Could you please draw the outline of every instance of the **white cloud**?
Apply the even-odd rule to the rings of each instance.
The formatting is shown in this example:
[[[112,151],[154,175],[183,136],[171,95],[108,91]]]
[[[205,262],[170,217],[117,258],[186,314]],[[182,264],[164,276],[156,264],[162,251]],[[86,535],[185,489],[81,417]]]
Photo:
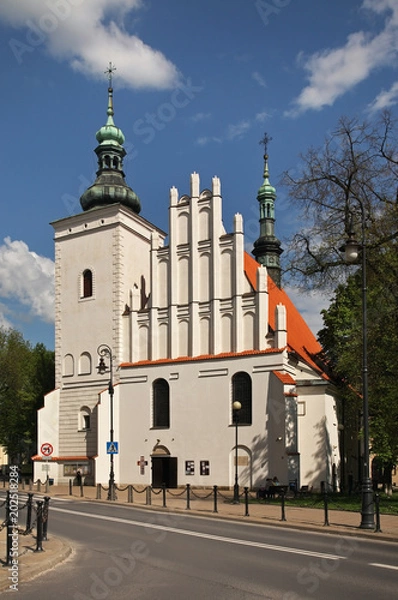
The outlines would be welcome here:
[[[199,137],[195,142],[199,145],[204,146],[210,143],[223,143],[226,141],[232,141],[236,139],[241,139],[252,127],[258,123],[262,123],[271,116],[269,112],[263,111],[258,113],[251,119],[246,119],[242,120],[237,123],[229,124],[221,136],[215,136],[211,135],[207,136],[204,135]],[[205,113],[202,120],[208,115]],[[198,114],[202,116],[202,113]]]
[[[255,115],[255,119],[256,121],[261,123],[268,119],[271,115],[270,113],[266,111],[261,111],[263,112],[258,113]]]
[[[23,241],[13,241],[8,237],[4,239],[4,244],[0,246],[0,299],[14,299],[29,308],[29,314],[49,323],[53,323],[54,317],[54,264],[52,260],[38,255],[30,250]],[[0,304],[0,323],[9,324],[9,321],[5,315],[6,310]]]
[[[207,120],[211,118],[211,113],[206,113],[200,112],[198,113],[197,113],[190,118],[191,121],[195,123],[198,122],[205,120]]]
[[[259,72],[256,71],[252,73],[252,78],[262,87],[267,87],[267,85],[265,80],[263,77]]]
[[[0,328],[4,330],[7,330],[12,328],[13,327],[12,323],[7,317],[8,309],[6,305],[2,303],[0,303]]]
[[[204,146],[208,144],[213,142],[216,143],[222,143],[223,140],[222,139],[215,136],[202,136],[198,138],[196,142],[199,145]]]
[[[125,16],[132,11],[143,8],[143,0],[17,0],[2,0],[0,6],[0,20],[21,31],[20,35],[9,39],[9,45],[17,61],[21,63],[37,46],[44,45],[52,57],[62,60],[67,60],[72,68],[94,78],[103,78],[105,69],[110,60],[117,66],[117,85],[127,87],[165,89],[174,87],[179,83],[180,75],[175,65],[159,51],[144,43],[139,37],[128,32],[124,26]]]
[[[228,140],[233,140],[237,138],[240,138],[250,129],[251,125],[250,121],[244,120],[236,124],[230,124],[227,129],[227,133],[226,136]]]
[[[319,110],[326,106],[330,106],[341,96],[366,79],[375,68],[389,64],[393,65],[398,55],[398,3],[394,0],[365,0],[362,7],[378,13],[388,12],[384,28],[379,34],[373,35],[368,32],[358,31],[348,36],[346,44],[339,48],[322,50],[308,57],[299,54],[299,60],[308,74],[309,83],[294,101],[295,107],[285,114],[295,116],[310,109]]]
[[[394,105],[398,103],[398,82],[395,82],[389,90],[383,90],[378,94],[374,100],[369,106],[368,108],[370,112],[374,112],[385,109]]]

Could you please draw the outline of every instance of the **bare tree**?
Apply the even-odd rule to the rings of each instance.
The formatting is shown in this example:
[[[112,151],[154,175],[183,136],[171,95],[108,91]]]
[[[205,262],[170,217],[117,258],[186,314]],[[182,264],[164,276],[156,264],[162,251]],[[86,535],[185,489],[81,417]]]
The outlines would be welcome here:
[[[381,249],[387,245],[395,244],[398,236],[398,168],[397,123],[392,117],[391,113],[386,111],[375,122],[361,122],[356,118],[341,118],[336,129],[326,140],[322,148],[311,148],[301,157],[303,165],[298,177],[294,177],[287,172],[283,177],[283,183],[288,187],[290,200],[299,211],[306,226],[289,240],[285,260],[286,269],[295,282],[306,288],[330,288],[345,280],[347,269],[339,248],[350,232],[351,226],[359,237],[363,211],[366,228],[366,242],[369,249]],[[373,262],[371,252],[369,262]]]

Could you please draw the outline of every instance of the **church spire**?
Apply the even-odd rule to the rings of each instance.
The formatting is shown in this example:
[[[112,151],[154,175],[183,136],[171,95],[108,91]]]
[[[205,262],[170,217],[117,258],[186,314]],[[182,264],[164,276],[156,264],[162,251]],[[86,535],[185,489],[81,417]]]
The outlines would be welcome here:
[[[253,251],[252,252],[258,262],[267,267],[268,272],[278,287],[281,287],[281,275],[280,256],[283,251],[280,242],[274,233],[275,221],[275,211],[276,189],[270,184],[269,175],[267,146],[272,139],[266,134],[260,143],[264,145],[264,164],[263,183],[258,192],[257,197],[260,207],[260,236],[254,243]]]
[[[109,81],[108,92],[107,123],[99,129],[96,134],[98,145],[95,149],[98,159],[97,177],[93,185],[88,188],[81,196],[80,202],[84,211],[116,203],[123,204],[138,214],[141,208],[139,198],[127,184],[124,178],[123,162],[126,152],[123,146],[125,139],[123,132],[115,124],[113,118],[114,114],[113,99],[112,74],[116,69],[110,62],[107,71]]]

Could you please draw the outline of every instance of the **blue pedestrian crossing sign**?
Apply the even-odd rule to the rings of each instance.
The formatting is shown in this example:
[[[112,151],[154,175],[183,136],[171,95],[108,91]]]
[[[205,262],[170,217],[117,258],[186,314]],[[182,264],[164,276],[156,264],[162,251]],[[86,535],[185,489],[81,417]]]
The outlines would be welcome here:
[[[118,442],[114,441],[110,442],[109,440],[106,444],[107,452],[107,454],[117,454],[119,453]]]

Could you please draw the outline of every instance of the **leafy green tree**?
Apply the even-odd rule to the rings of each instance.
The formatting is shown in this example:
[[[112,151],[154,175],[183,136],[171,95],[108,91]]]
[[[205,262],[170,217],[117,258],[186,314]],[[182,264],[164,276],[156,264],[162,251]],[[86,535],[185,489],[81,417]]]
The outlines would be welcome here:
[[[341,119],[335,132],[326,139],[324,147],[320,149],[310,149],[302,159],[302,169],[295,177],[285,173],[284,181],[288,186],[291,201],[305,221],[305,226],[291,238],[287,254],[287,268],[293,280],[306,289],[335,289],[334,298],[328,310],[323,312],[325,327],[318,335],[324,350],[323,357],[340,389],[342,410],[346,426],[355,432],[358,428],[362,388],[362,276],[361,265],[347,266],[340,250],[342,244],[352,232],[359,242],[366,243],[367,300],[368,312],[367,326],[368,362],[369,421],[372,450],[383,470],[385,482],[390,484],[392,466],[398,462],[398,395],[395,382],[398,351],[398,128],[390,112],[386,112],[373,122],[361,122],[357,119]]]
[[[368,314],[367,330],[368,354],[369,426],[370,431],[371,451],[376,455],[383,482],[390,488],[392,468],[398,461],[398,395],[396,387],[396,368],[398,353],[398,310],[393,294],[388,292],[379,274],[371,273],[367,294]],[[340,418],[345,428],[343,434],[345,442],[344,453],[349,457],[356,453],[362,405],[362,278],[358,272],[337,288],[334,298],[328,310],[323,311],[324,327],[319,333],[319,340],[324,349],[323,358],[339,388],[341,403],[341,413]],[[357,464],[359,480],[361,472],[360,465]],[[349,468],[353,466],[349,460]]]
[[[0,329],[0,444],[4,446],[11,462],[22,464],[27,461],[36,450],[36,433],[37,411],[43,404],[43,395],[54,388],[54,353],[45,349],[41,343],[33,348],[26,342],[18,331]]]

